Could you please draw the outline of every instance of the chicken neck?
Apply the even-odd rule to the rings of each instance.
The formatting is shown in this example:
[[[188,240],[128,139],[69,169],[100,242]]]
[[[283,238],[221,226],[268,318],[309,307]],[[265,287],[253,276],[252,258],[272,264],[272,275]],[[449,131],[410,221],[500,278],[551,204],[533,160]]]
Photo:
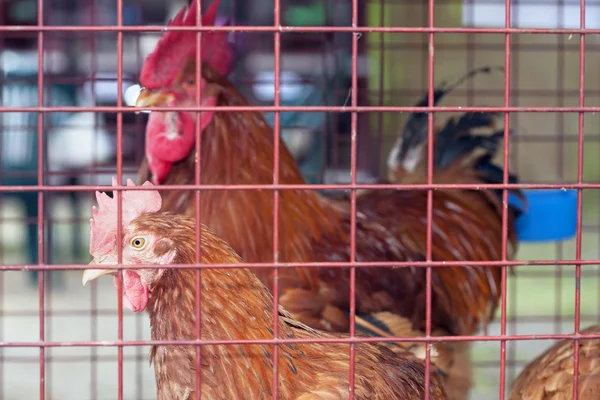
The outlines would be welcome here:
[[[273,131],[260,112],[216,112],[211,123],[201,134],[201,151],[200,156],[202,184],[223,185],[273,184],[275,149]],[[216,190],[201,192],[201,221],[209,226],[217,235],[225,239],[246,262],[272,262],[274,258],[273,249],[273,214],[274,196],[272,190]],[[279,190],[279,261],[312,260],[311,247],[313,240],[319,240],[322,234],[339,228],[340,213],[314,191],[304,190]],[[247,106],[248,102],[227,80],[205,65],[202,76],[212,85],[220,88],[217,106]],[[194,191],[165,191],[163,202],[163,209],[196,217]],[[279,184],[301,184],[305,182],[292,156],[281,141],[279,147]],[[183,161],[174,164],[164,184],[194,184],[197,158],[193,150]],[[148,176],[147,165],[143,164],[139,179],[145,181]]]
[[[247,340],[256,339],[267,340],[273,338],[273,299],[269,292],[247,268],[231,269],[203,269],[201,273],[201,339],[206,340]],[[272,381],[273,368],[272,346],[268,345],[205,345],[201,347],[201,382],[203,394],[208,394],[208,398],[239,398],[240,393],[257,390],[256,394],[246,398],[260,398]],[[147,309],[150,315],[152,340],[194,340],[196,336],[196,270],[168,269],[151,290]],[[159,400],[170,398],[174,395],[192,394],[196,385],[196,353],[193,346],[158,346],[152,347],[150,360],[154,363]],[[209,233],[202,233],[203,263],[237,263],[239,259],[226,244]],[[175,261],[182,264],[195,263],[195,244],[188,237],[194,237],[193,226],[194,221],[188,218],[186,224],[189,231],[178,242],[178,254],[185,254]],[[280,362],[294,365],[301,358],[296,348],[281,346],[285,349],[280,352]],[[292,336],[290,327],[278,320],[280,337]],[[283,390],[292,379],[286,379],[290,369],[281,368]],[[210,392],[218,390],[228,391],[229,397],[211,396]]]

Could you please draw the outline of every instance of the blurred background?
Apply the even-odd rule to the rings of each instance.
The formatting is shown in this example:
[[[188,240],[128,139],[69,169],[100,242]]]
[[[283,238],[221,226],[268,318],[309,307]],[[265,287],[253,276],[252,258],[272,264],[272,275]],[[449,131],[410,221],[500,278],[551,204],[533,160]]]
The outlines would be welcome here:
[[[92,195],[87,192],[44,192],[41,205],[37,192],[1,193],[0,198],[0,265],[23,265],[23,272],[0,272],[0,342],[39,340],[40,308],[37,274],[27,270],[27,265],[88,263],[88,225]],[[38,33],[0,30],[0,106],[5,107],[37,106],[39,90],[42,83],[45,106],[117,106],[118,98],[116,32],[51,31],[43,33],[44,71],[38,69]],[[100,112],[46,113],[0,112],[0,184],[5,185],[108,185],[116,170],[117,114]],[[282,33],[281,105],[342,106],[351,102],[351,33]],[[511,38],[510,106],[575,107],[579,101],[579,36],[561,34],[517,34]],[[368,33],[359,36],[358,99],[361,105],[410,106],[418,102],[427,90],[428,54],[427,34],[412,33]],[[577,181],[578,113],[512,113],[509,124],[515,132],[510,143],[510,169],[525,183],[573,183]],[[109,280],[101,280],[91,288],[81,289],[80,272],[46,272],[43,319],[47,341],[115,340],[117,336],[116,297]],[[508,287],[508,334],[572,333],[575,298],[574,268],[570,266],[517,267]],[[350,181],[350,113],[281,113],[281,135],[295,156],[307,180],[312,183],[341,183]],[[45,353],[47,399],[117,399],[117,349],[111,348],[50,348]],[[504,64],[504,34],[435,34],[435,81],[452,81],[475,67]],[[232,82],[256,105],[273,105],[273,35],[268,33],[237,33],[229,35],[238,59]],[[385,175],[386,157],[409,114],[368,112],[358,114],[358,182],[371,182]],[[39,348],[0,348],[0,399],[34,399],[39,395]],[[504,27],[504,0],[435,0],[435,27]],[[44,0],[43,25],[107,26],[117,24],[116,0]],[[360,0],[358,13],[360,26],[428,27],[427,0]],[[351,26],[351,0],[281,0],[282,24],[290,26]],[[547,28],[579,27],[579,0],[513,1],[513,27]],[[123,33],[122,104],[133,105],[139,88],[137,81],[141,63],[159,39],[159,33]],[[453,91],[442,105],[502,106],[504,102],[504,75],[497,73],[477,77]],[[471,399],[497,399],[500,382],[500,344],[493,342],[474,343],[476,385]],[[151,399],[155,397],[153,370],[148,367],[147,347],[124,349],[124,399]],[[123,25],[164,25],[188,1],[123,0]],[[273,0],[222,0],[219,20],[234,25],[273,25]],[[143,156],[146,114],[122,113],[124,176],[134,178]],[[600,259],[600,196],[598,190],[583,190],[582,259]],[[586,183],[600,182],[600,148],[599,115],[586,112],[583,178]],[[600,107],[599,36],[588,35],[585,44],[585,106]],[[600,271],[596,266],[582,266],[581,300],[582,327],[598,321]],[[518,259],[575,259],[575,238],[558,242],[521,243]],[[36,0],[0,0],[1,25],[36,25],[38,20]],[[525,363],[552,343],[548,341],[508,342],[507,347],[507,386]],[[124,313],[124,340],[149,339],[147,316]],[[586,26],[593,29],[600,19],[600,4],[587,0]],[[43,260],[38,252],[38,210],[43,210]],[[499,324],[494,322],[487,332],[499,335]],[[446,121],[448,113],[436,113],[436,121]]]

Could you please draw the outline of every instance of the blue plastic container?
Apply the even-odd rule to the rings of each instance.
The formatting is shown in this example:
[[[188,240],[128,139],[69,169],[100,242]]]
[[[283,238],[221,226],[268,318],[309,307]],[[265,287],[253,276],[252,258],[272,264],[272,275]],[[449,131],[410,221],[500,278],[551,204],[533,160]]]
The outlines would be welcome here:
[[[528,203],[528,209],[516,220],[516,229],[519,240],[525,242],[538,242],[559,241],[569,239],[576,235],[577,215],[577,190],[525,190],[523,191]],[[509,195],[509,203],[514,204],[521,204],[521,201],[513,195]]]

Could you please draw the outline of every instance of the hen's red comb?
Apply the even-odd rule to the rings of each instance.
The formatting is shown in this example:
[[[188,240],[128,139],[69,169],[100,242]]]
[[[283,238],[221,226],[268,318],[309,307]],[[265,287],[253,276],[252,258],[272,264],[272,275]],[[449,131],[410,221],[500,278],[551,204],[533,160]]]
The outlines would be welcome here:
[[[187,31],[167,31],[157,44],[153,52],[149,54],[144,62],[140,75],[141,86],[151,89],[158,89],[169,85],[182,69],[188,59],[196,55],[197,32]],[[228,75],[233,59],[233,54],[227,39],[228,32],[210,32],[204,31],[201,36],[202,61],[207,63],[214,69],[223,75]],[[189,10],[185,7],[166,25],[170,27],[196,26],[197,6],[197,0],[193,0]],[[203,15],[202,26],[213,26],[214,24],[220,0],[215,0]]]
[[[110,253],[115,249],[117,236],[117,213],[118,207],[117,196],[110,198],[106,193],[96,192],[96,197],[99,208],[93,207],[93,216],[90,222],[90,254],[95,257],[100,257]],[[159,192],[155,190],[131,191],[124,190],[122,193],[122,224],[124,227],[143,214],[155,212],[161,210],[162,200]],[[127,186],[136,186],[132,180],[128,178]],[[141,186],[148,187],[153,187],[152,183],[146,182]],[[117,187],[117,181],[113,177],[112,185]]]

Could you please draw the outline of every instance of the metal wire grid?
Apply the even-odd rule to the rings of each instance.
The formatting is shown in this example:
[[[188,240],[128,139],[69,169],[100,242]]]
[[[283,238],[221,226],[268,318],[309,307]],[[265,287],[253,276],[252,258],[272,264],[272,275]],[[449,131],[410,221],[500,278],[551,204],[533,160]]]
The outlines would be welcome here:
[[[427,269],[426,338],[395,339],[401,341],[431,341],[431,267],[460,266],[461,262],[432,262],[431,257],[431,223],[427,231],[427,262],[355,262],[356,189],[389,189],[428,190],[427,219],[432,220],[432,192],[441,189],[504,189],[503,200],[507,204],[507,189],[515,187],[534,189],[569,188],[578,190],[577,215],[577,239],[574,259],[544,260],[510,261],[506,259],[507,233],[507,207],[503,209],[502,260],[494,262],[472,262],[474,266],[502,266],[501,335],[454,337],[436,337],[435,341],[492,341],[500,343],[500,377],[499,398],[504,399],[507,366],[506,345],[510,341],[572,338],[575,348],[581,338],[596,338],[600,335],[580,335],[581,265],[597,265],[599,260],[582,260],[582,190],[587,189],[600,189],[600,184],[583,182],[584,113],[599,112],[600,107],[584,107],[586,34],[599,34],[600,30],[585,29],[585,0],[580,1],[580,29],[531,29],[511,28],[511,3],[505,0],[505,29],[435,27],[434,0],[427,0],[427,27],[358,27],[359,0],[352,0],[352,27],[300,27],[281,26],[281,0],[274,0],[274,26],[212,27],[208,29],[244,32],[268,32],[274,35],[275,98],[273,107],[219,107],[218,111],[242,111],[255,110],[275,112],[274,127],[275,156],[273,185],[237,185],[233,187],[222,185],[200,185],[199,162],[194,186],[164,185],[161,190],[187,189],[196,191],[196,217],[200,221],[199,208],[202,190],[246,190],[273,189],[274,215],[273,264],[243,263],[234,267],[269,268],[278,266],[277,253],[279,238],[277,233],[278,221],[279,190],[300,189],[345,189],[351,192],[351,263],[325,262],[309,264],[287,263],[288,267],[324,267],[349,268],[351,273],[350,304],[351,320],[350,339],[322,339],[317,342],[350,343],[351,366],[350,381],[354,386],[354,344],[362,342],[376,342],[377,338],[354,338],[355,290],[355,267],[387,266],[405,267],[417,265]],[[359,106],[357,74],[357,64],[359,36],[366,33],[426,33],[429,51],[427,57],[427,84],[430,89],[434,87],[435,36],[446,33],[495,34],[504,36],[504,65],[505,69],[504,102],[503,107],[428,107],[428,183],[424,185],[383,185],[361,184],[356,183],[357,159],[358,114],[372,112],[421,112],[424,108],[391,106]],[[509,113],[578,113],[577,151],[577,183],[508,185],[508,167],[504,172],[504,185],[444,185],[432,183],[433,113],[441,112],[492,111],[504,112],[505,140],[503,155],[504,165],[509,165]],[[352,75],[350,104],[343,107],[285,107],[280,105],[281,35],[287,32],[344,32],[352,34]],[[279,185],[278,143],[281,122],[279,112],[298,111],[351,112],[351,183],[347,185]],[[116,113],[117,154],[116,167],[117,181],[123,182],[123,115],[133,111],[122,104],[123,58],[123,35],[130,32],[165,31],[164,26],[123,26],[123,0],[117,0],[117,26],[49,26],[44,24],[44,12],[49,0],[37,0],[37,26],[1,26],[0,32],[33,33],[37,35],[38,69],[44,71],[44,35],[53,32],[115,32],[117,37],[118,104],[112,107],[52,107],[44,104],[44,73],[38,73],[38,107],[4,107],[1,112],[38,112],[38,186],[0,186],[0,192],[33,191],[38,193],[38,228],[40,263],[28,269],[46,271],[84,269],[82,265],[50,265],[44,263],[45,218],[44,193],[71,191],[115,190],[119,200],[121,187],[101,187],[93,185],[65,186],[50,186],[45,184],[44,157],[44,114],[52,112],[81,112],[86,111]],[[511,40],[513,35],[536,34],[574,35],[579,37],[579,76],[578,105],[567,107],[522,107],[511,105]],[[550,266],[575,265],[575,313],[573,334],[516,335],[507,333],[507,266],[525,265]],[[47,347],[118,347],[118,398],[123,399],[123,348],[129,346],[145,346],[153,344],[176,344],[205,345],[250,343],[270,344],[274,347],[273,397],[278,398],[277,351],[279,344],[307,341],[278,338],[276,322],[273,340],[258,340],[212,341],[200,340],[200,318],[197,314],[197,341],[148,341],[123,339],[123,316],[120,290],[118,304],[118,339],[114,341],[59,342],[46,340],[46,316],[52,314],[47,309],[44,274],[39,274],[39,340],[24,342],[0,342],[2,348],[39,348],[39,372],[41,377],[46,377]],[[216,110],[216,107],[174,107],[164,108],[148,107],[149,111]],[[201,249],[197,247],[197,288],[201,278]],[[23,271],[23,265],[0,265],[0,271]],[[40,399],[47,398],[46,379],[39,380]],[[201,381],[200,352],[197,352],[197,384]],[[278,284],[274,278],[275,318],[277,314]],[[168,29],[197,31],[199,36],[205,27]],[[578,352],[574,352],[574,369],[578,370]],[[430,369],[430,351],[427,347],[426,368]],[[232,268],[232,266],[211,264],[209,268]],[[198,46],[196,65],[200,66],[201,50]],[[201,293],[198,289],[196,299],[198,312]],[[196,139],[196,152],[200,154],[200,141]],[[433,91],[429,89],[429,103],[433,102]],[[572,398],[577,399],[576,384]],[[126,266],[133,269],[148,266]],[[195,74],[200,78],[200,71],[198,67]],[[199,105],[201,93],[197,90]]]

